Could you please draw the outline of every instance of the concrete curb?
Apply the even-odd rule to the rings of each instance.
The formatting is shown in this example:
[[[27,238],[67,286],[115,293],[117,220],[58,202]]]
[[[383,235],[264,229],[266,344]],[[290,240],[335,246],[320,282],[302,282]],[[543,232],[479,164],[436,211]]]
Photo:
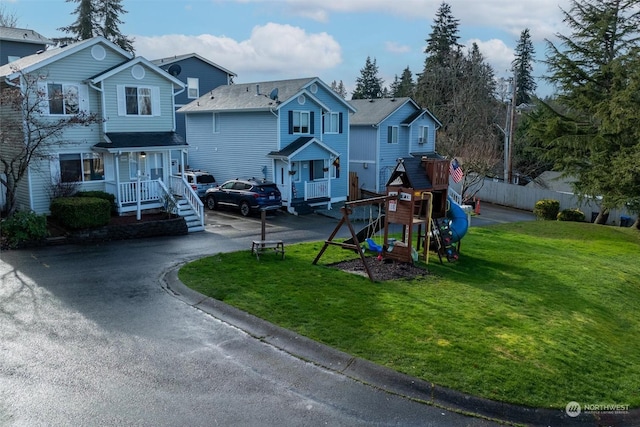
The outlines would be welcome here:
[[[469,395],[400,373],[393,370],[350,355],[285,329],[217,300],[205,296],[185,286],[178,278],[178,271],[182,265],[178,265],[165,272],[162,277],[164,288],[178,299],[235,327],[258,339],[298,358],[343,375],[386,392],[456,412],[506,423],[536,426],[640,426],[640,409],[633,409],[624,414],[609,414],[581,413],[575,417],[570,417],[564,409],[533,408],[500,402]]]

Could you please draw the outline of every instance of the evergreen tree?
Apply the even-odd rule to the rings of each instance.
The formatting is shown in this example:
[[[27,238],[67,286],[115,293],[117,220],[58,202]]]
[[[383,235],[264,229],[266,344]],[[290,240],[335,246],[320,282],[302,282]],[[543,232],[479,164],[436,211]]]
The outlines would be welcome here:
[[[98,34],[98,24],[96,18],[96,12],[93,0],[65,0],[68,2],[79,3],[73,12],[76,16],[76,21],[69,26],[58,28],[58,30],[71,34],[68,40],[76,41],[89,39]]]
[[[454,18],[451,11],[451,7],[447,3],[443,2],[438,9],[431,32],[426,40],[427,44],[425,51],[427,55],[427,62],[434,62],[443,65],[447,63],[451,58],[451,54],[457,54],[462,46],[458,42],[459,38],[458,29],[459,20]]]
[[[513,69],[516,80],[516,100],[515,105],[526,104],[530,103],[531,99],[531,95],[536,90],[537,85],[532,75],[533,68],[532,64],[535,56],[535,51],[528,28],[522,31],[515,50],[515,58],[512,64]]]
[[[346,99],[347,93],[347,92],[342,80],[341,79],[339,83],[334,80],[332,82],[330,86],[332,90],[341,96],[341,97]]]
[[[458,20],[454,18],[448,4],[442,3],[436,15],[427,43],[424,68],[418,79],[415,96],[417,102],[431,111],[442,124],[438,134],[438,152],[447,156],[462,159],[465,172],[462,191],[463,197],[468,198],[480,189],[486,175],[491,174],[501,159],[498,128],[494,125],[499,106],[494,96],[495,88],[494,73],[481,54],[477,45],[473,45],[465,56],[459,41]]]
[[[392,96],[397,97],[413,97],[415,92],[415,85],[412,73],[407,66],[403,71],[400,79],[396,74],[394,82],[391,86],[391,92]]]
[[[134,54],[133,40],[129,38],[120,32],[119,27],[123,22],[120,18],[120,16],[128,12],[122,7],[121,0],[96,0],[96,11],[102,23],[100,31],[100,34],[107,39],[112,41],[126,51]]]
[[[120,0],[65,0],[69,2],[79,3],[73,13],[77,16],[76,21],[72,24],[68,26],[59,28],[59,30],[70,34],[70,37],[56,39],[61,42],[77,41],[89,39],[96,36],[102,36],[116,44],[127,52],[134,53],[133,40],[120,32],[119,27],[122,22],[119,16],[128,12],[124,9]]]
[[[378,69],[375,57],[372,61],[369,55],[366,60],[364,68],[360,69],[361,75],[356,80],[356,87],[352,94],[352,99],[372,99],[381,98],[383,95],[383,85],[384,81],[378,77]]]
[[[640,40],[640,11],[637,7],[639,0],[572,0],[570,11],[563,11],[564,21],[572,31],[570,35],[557,35],[565,50],[547,41],[549,53],[546,60],[551,73],[546,78],[560,90],[557,100],[565,113],[546,105],[552,118],[538,121],[531,127],[535,135],[546,143],[548,157],[553,160],[557,168],[576,178],[575,191],[581,196],[601,197],[601,214],[595,222],[600,222],[608,209],[621,206],[638,198],[639,187],[632,185],[621,185],[621,176],[632,176],[637,165],[628,161],[639,149],[637,108],[631,108],[631,99],[637,99]]]
[[[458,20],[453,17],[450,6],[442,2],[437,12],[431,32],[426,40],[427,44],[425,51],[426,55],[423,72],[419,77],[416,86],[416,98],[419,103],[432,111],[441,120],[447,120],[449,105],[459,84],[458,79],[461,74],[460,66],[463,62],[462,46],[458,42],[459,38],[458,29]]]

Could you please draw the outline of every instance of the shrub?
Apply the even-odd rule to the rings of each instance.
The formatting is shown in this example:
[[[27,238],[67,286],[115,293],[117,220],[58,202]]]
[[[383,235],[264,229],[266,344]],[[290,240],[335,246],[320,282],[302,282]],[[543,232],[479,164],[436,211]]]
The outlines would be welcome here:
[[[557,214],[557,221],[566,221],[583,222],[585,219],[585,214],[581,211],[577,209],[565,209]]]
[[[94,197],[106,200],[110,203],[111,209],[111,213],[114,214],[118,211],[115,202],[115,195],[102,191],[95,191],[86,191],[78,192],[74,195],[77,197]]]
[[[56,218],[63,226],[72,229],[78,229],[98,227],[103,226],[108,224],[110,220],[110,213],[111,207],[109,202],[103,198],[91,197],[66,197],[53,200],[50,208],[52,217]]]
[[[546,220],[556,220],[559,212],[559,206],[560,204],[558,200],[550,199],[543,199],[536,202],[533,212],[536,215],[537,219]]]
[[[38,215],[31,211],[18,211],[8,218],[2,221],[0,227],[0,233],[6,240],[8,246],[14,248],[30,242],[37,242],[47,237],[47,224],[45,215]]]

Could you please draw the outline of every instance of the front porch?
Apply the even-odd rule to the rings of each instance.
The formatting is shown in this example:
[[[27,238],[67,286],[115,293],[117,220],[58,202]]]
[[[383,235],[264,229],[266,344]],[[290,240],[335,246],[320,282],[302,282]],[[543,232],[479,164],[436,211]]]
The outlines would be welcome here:
[[[204,205],[193,189],[181,175],[171,175],[168,186],[160,179],[139,179],[127,182],[105,182],[105,191],[115,195],[117,211],[119,215],[135,212],[139,215],[144,211],[160,209],[185,217],[188,226],[189,232],[200,231],[204,229]]]

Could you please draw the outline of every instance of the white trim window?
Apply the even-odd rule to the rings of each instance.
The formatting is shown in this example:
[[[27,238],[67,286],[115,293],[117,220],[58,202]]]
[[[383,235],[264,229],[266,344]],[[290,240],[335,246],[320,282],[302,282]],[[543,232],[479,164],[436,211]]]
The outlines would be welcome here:
[[[419,137],[422,144],[427,144],[429,139],[429,127],[427,126],[421,126],[420,129],[420,133]]]
[[[199,78],[194,78],[188,77],[187,80],[187,95],[189,99],[195,99],[199,97]]]
[[[43,82],[39,84],[39,90],[44,98],[41,104],[43,113],[49,115],[74,115],[88,111],[88,89],[86,85],[73,83],[51,82]]]
[[[212,125],[213,133],[219,133],[220,131],[220,120],[219,113],[213,113],[212,116]]]
[[[105,180],[104,171],[104,162],[102,154],[98,153],[71,153],[69,154],[59,154],[58,158],[57,167],[58,171],[57,175],[62,183],[100,181]]]
[[[310,111],[293,111],[293,120],[292,125],[294,134],[310,134]]]
[[[158,87],[126,85],[117,85],[118,99],[118,115],[123,116],[160,116],[160,92]]]
[[[337,112],[329,112],[324,114],[324,134],[335,134],[339,133],[340,128],[339,124],[340,118],[340,114]]]
[[[398,136],[399,130],[398,126],[388,126],[388,141],[386,141],[390,144],[397,144],[398,142]]]

